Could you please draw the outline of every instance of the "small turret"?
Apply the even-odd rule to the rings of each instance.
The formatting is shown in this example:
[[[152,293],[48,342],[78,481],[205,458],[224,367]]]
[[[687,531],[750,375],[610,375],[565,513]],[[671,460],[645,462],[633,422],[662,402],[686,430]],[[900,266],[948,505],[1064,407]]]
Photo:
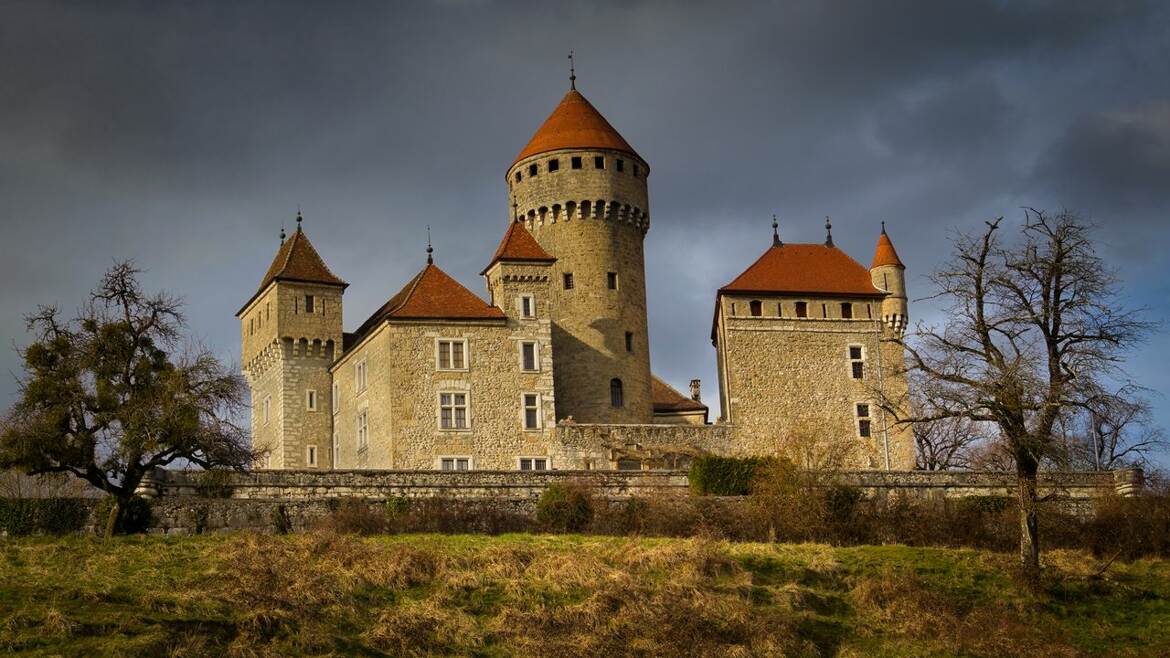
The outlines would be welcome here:
[[[882,318],[891,329],[900,335],[904,333],[909,319],[905,279],[905,266],[901,261],[888,235],[883,220],[881,233],[877,242],[874,259],[870,269],[874,286],[890,294],[881,303]]]

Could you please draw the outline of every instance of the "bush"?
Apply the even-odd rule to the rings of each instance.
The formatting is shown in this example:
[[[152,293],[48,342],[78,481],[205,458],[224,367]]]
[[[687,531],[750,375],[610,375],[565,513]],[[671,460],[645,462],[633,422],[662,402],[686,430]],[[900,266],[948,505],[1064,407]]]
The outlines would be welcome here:
[[[272,509],[270,513],[270,521],[275,534],[289,534],[293,529],[292,523],[288,515],[285,505],[281,504],[277,504]]]
[[[552,484],[545,489],[537,503],[536,516],[538,523],[547,530],[561,532],[580,532],[587,528],[593,516],[593,499],[591,490],[583,486]]]
[[[768,461],[761,458],[733,458],[708,455],[696,458],[692,463],[688,473],[688,480],[693,491],[699,495],[724,495],[733,496],[748,495],[761,467]]]
[[[361,499],[338,499],[335,505],[331,499],[329,507],[333,508],[331,512],[321,519],[317,524],[318,529],[343,534],[373,535],[387,533],[389,529],[389,516],[385,508],[381,509],[372,506],[371,502]]]
[[[35,514],[36,499],[5,498],[0,500],[0,530],[8,536],[23,536],[32,534],[35,528]]]
[[[114,534],[138,534],[145,533],[150,527],[152,515],[149,501],[138,496],[132,496],[120,506],[118,517],[115,522],[114,529]],[[95,509],[94,516],[95,524],[99,533],[104,531],[111,511],[117,500],[112,496],[107,496],[99,501]]]

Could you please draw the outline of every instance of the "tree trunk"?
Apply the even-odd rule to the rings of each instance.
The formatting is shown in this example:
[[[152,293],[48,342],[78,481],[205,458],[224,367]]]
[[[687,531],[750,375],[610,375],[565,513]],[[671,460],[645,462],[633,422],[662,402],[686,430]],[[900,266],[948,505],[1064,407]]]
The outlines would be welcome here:
[[[1040,578],[1040,566],[1039,557],[1040,553],[1038,519],[1038,502],[1037,479],[1038,464],[1031,458],[1017,458],[1017,477],[1019,517],[1020,528],[1019,551],[1021,574],[1026,584],[1034,591],[1039,588]]]
[[[116,529],[118,519],[122,509],[121,500],[114,496],[114,501],[111,506],[109,514],[106,521],[106,525],[104,535],[106,539],[113,537]]]

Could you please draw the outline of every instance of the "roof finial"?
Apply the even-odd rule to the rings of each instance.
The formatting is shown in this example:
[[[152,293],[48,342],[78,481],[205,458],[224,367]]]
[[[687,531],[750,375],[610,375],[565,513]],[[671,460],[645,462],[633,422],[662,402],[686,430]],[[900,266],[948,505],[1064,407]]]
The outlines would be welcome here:
[[[280,236],[279,234],[280,239],[280,243],[282,246],[286,238],[286,235],[284,226],[283,221],[281,225]]]
[[[301,233],[301,224],[303,220],[302,212],[299,203],[298,208],[296,219],[297,225],[297,231]]]
[[[776,214],[773,214],[772,220],[773,236],[773,241],[772,245],[775,247],[781,246],[782,243],[778,235],[778,222]]]
[[[427,257],[427,261],[428,265],[433,263],[433,250],[431,242],[431,233],[429,223],[426,228],[427,230],[427,245],[426,249]]]
[[[575,90],[575,83],[576,75],[575,77],[574,58],[574,54],[572,50],[570,50],[568,57],[570,64],[570,80],[571,90]]]
[[[829,247],[833,247],[834,245],[831,233],[831,223],[830,218],[826,216],[825,228],[827,233],[825,242],[825,246]]]
[[[885,220],[881,221],[881,234],[886,235],[886,231]]]

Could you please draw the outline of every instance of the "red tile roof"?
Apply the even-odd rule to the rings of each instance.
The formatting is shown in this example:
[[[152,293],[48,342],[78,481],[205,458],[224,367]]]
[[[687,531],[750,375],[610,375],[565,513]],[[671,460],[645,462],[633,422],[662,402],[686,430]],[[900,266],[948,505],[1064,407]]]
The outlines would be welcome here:
[[[653,409],[654,413],[663,413],[693,411],[707,411],[708,407],[700,402],[685,396],[656,376],[652,374],[651,387]]]
[[[428,263],[423,269],[360,326],[352,335],[351,342],[355,346],[372,330],[385,319],[465,320],[503,320],[506,316],[499,308],[489,305],[434,264]]]
[[[279,280],[339,286],[344,288],[349,285],[331,272],[311,243],[299,225],[291,237],[284,240],[265,274],[257,291],[242,308],[241,312],[272,283]]]
[[[886,296],[884,292],[874,287],[869,270],[837,248],[818,244],[782,244],[770,248],[754,263],[730,283],[720,289],[718,293],[792,293],[840,296]]]
[[[626,152],[638,156],[633,148],[577,90],[570,90],[516,158],[513,164],[530,156],[559,149],[608,149]]]
[[[897,254],[892,242],[885,231],[884,226],[878,240],[871,268],[876,268],[880,266],[893,265],[905,268]]]
[[[517,221],[510,225],[491,260],[480,274],[485,274],[496,262],[504,260],[508,261],[537,262],[551,263],[557,260],[545,251],[526,228],[522,222]]]

